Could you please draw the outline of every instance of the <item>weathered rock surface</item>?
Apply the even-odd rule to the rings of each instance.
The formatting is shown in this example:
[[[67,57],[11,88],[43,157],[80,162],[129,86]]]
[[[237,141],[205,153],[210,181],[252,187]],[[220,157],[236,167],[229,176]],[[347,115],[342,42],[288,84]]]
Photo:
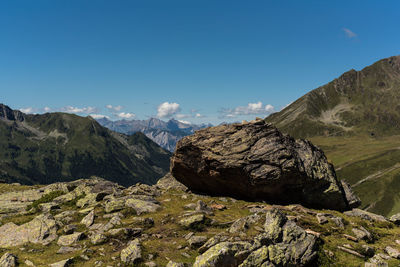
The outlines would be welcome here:
[[[358,228],[353,228],[352,231],[359,240],[364,240],[368,242],[372,242],[373,240],[373,238],[370,232],[365,229],[365,228],[361,226]]]
[[[0,258],[0,266],[3,267],[13,267],[17,266],[18,262],[17,263],[17,258],[16,256],[12,254],[7,252]]]
[[[344,212],[345,215],[350,216],[359,217],[363,219],[368,220],[372,222],[374,221],[381,222],[388,222],[388,221],[384,216],[376,214],[366,211],[359,209],[351,209],[353,210]]]
[[[248,123],[224,125],[200,130],[193,135],[185,137],[178,142],[175,153],[171,159],[171,174],[180,182],[186,185],[189,189],[215,195],[225,195],[254,200],[263,200],[273,203],[298,203],[317,208],[326,208],[340,210],[345,210],[349,208],[343,187],[338,181],[333,167],[327,160],[323,152],[306,140],[296,140],[279,132],[276,128],[262,120],[258,120]]]
[[[136,240],[131,241],[126,248],[121,251],[121,261],[124,263],[132,265],[136,263],[142,259],[142,251],[141,246],[139,240],[135,239]]]
[[[57,242],[58,245],[63,246],[69,246],[75,244],[85,236],[83,233],[79,232],[76,233],[68,235],[60,236]]]
[[[227,241],[228,237],[227,236],[217,235],[208,240],[203,246],[198,249],[199,254],[200,253],[203,253],[212,247],[219,243]]]
[[[64,226],[63,230],[64,234],[69,235],[74,233],[77,228],[77,226],[75,225],[69,224],[71,225],[68,225]]]
[[[186,186],[179,182],[169,173],[168,173],[157,182],[156,186],[161,189],[167,190],[171,189],[175,189],[183,191],[187,191],[188,189]]]
[[[132,198],[133,199],[128,199],[125,204],[126,206],[131,208],[135,210],[138,215],[143,214],[141,213],[156,212],[160,207],[160,205],[156,203],[150,201],[146,201],[138,199],[134,199]]]
[[[89,214],[84,217],[81,221],[82,224],[86,225],[86,227],[90,227],[94,222],[95,214],[93,209]]]
[[[32,204],[32,202],[41,198],[44,193],[37,189],[31,189],[29,190],[13,192],[7,192],[0,195],[0,214],[16,213],[25,211],[28,205]]]
[[[93,245],[98,245],[103,243],[107,241],[107,237],[104,234],[100,233],[94,233],[94,234],[90,236],[90,240]]]
[[[109,235],[112,237],[124,237],[122,238],[136,237],[140,235],[143,231],[143,229],[141,228],[118,228],[116,229],[112,229],[108,231],[108,235]]]
[[[361,201],[359,197],[355,194],[350,184],[343,180],[342,179],[341,184],[344,190],[346,198],[351,209],[359,207],[361,205]]]
[[[287,217],[278,210],[277,209],[273,209],[273,210],[267,213],[266,214],[266,218],[264,226],[265,233],[268,239],[274,242],[275,242],[281,239],[282,233],[282,226],[286,223],[287,219]]]
[[[49,265],[49,266],[54,267],[66,267],[70,266],[73,262],[73,260],[71,259],[65,259],[67,260],[63,260]]]
[[[97,202],[103,199],[106,195],[106,193],[89,193],[83,198],[79,200],[78,201],[76,205],[81,208],[92,206],[96,205]]]
[[[316,238],[312,235],[308,234],[304,229],[298,226],[279,211],[275,209],[266,213],[265,232],[255,237],[254,243],[252,244],[245,242],[221,242],[211,247],[201,255],[197,257],[193,266],[197,267],[204,266],[238,266],[242,267],[265,266],[306,266],[312,264],[317,255]]]
[[[251,250],[251,244],[247,242],[223,242],[214,246],[201,255],[197,257],[193,267],[225,267],[238,266],[249,254]]]
[[[253,252],[249,256],[249,258],[244,261],[242,266],[256,266],[253,260],[261,261],[263,255],[264,259],[262,263],[267,266],[271,263],[277,266],[305,266],[313,262],[317,255],[316,240],[315,236],[309,234],[302,228],[298,226],[292,221],[288,220],[278,212],[274,211],[266,214],[267,218],[276,217],[275,221],[270,219],[267,221],[271,222],[271,226],[265,228],[270,230],[256,237],[255,245],[263,245],[260,249]],[[281,228],[282,222],[284,224]]]
[[[316,216],[317,220],[319,224],[324,224],[328,222],[328,218],[324,215],[326,214],[318,213]]]
[[[47,244],[51,242],[57,238],[56,232],[57,228],[56,222],[52,216],[48,214],[43,214],[38,216],[31,221],[20,226],[13,223],[8,223],[0,227],[0,247],[3,248],[22,245],[29,242],[34,243]]]
[[[389,256],[396,259],[400,259],[400,254],[399,250],[396,249],[392,247],[388,246],[385,249],[385,250]]]
[[[194,249],[201,247],[207,241],[207,237],[205,236],[193,236],[189,238],[188,242],[191,248]]]
[[[105,212],[110,213],[121,210],[125,207],[125,199],[111,199],[107,201],[105,205]]]
[[[174,261],[169,261],[167,265],[165,266],[168,267],[185,267],[185,264],[181,263],[173,262]]]
[[[206,222],[206,217],[202,214],[196,214],[198,215],[193,215],[189,217],[182,219],[179,222],[179,226],[180,224],[183,228],[190,229],[196,229]]]
[[[400,213],[399,213],[392,215],[389,220],[397,225],[400,225]]]
[[[78,250],[80,249],[78,248],[66,246],[63,246],[55,253],[60,254],[66,254],[77,251]]]
[[[234,222],[233,223],[229,229],[229,233],[236,233],[245,232],[250,226],[250,225],[254,224],[258,221],[259,221],[261,217],[258,215],[250,215],[239,219]]]

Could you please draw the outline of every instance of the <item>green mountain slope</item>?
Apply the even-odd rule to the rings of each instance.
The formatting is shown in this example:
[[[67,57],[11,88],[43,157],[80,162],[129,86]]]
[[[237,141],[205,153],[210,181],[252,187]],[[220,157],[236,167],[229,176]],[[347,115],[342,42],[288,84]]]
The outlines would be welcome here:
[[[400,133],[400,55],[381,60],[367,67],[360,71],[350,70],[331,82],[308,93],[281,111],[270,115],[267,120],[282,130],[294,136],[303,138],[321,135],[329,136],[336,135],[347,135],[362,134],[387,135]]]
[[[137,133],[131,136],[115,133],[101,126],[93,118],[61,113],[49,113],[41,115],[30,115],[15,111],[4,105],[0,105],[0,179],[27,184],[34,184],[38,183],[45,184],[57,181],[65,181],[97,175],[124,185],[131,185],[139,182],[153,184],[168,171],[170,153],[160,147],[141,133]]]
[[[321,147],[335,166],[339,179],[344,179],[349,182],[362,201],[362,208],[382,214],[389,215],[400,212],[400,90],[400,55],[381,60],[360,71],[351,70],[331,82],[308,93],[281,111],[270,115],[266,120],[274,124],[282,131],[299,138],[308,138],[315,144]]]

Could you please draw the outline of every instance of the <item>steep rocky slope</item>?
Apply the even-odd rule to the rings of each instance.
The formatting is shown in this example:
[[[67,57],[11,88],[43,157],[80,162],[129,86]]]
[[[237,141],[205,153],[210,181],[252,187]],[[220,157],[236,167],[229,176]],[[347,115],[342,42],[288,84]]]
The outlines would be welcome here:
[[[400,222],[395,216],[392,223],[384,217],[356,209],[343,213],[337,211],[308,209],[300,205],[282,206],[259,202],[248,202],[227,197],[213,197],[195,194],[189,191],[168,174],[154,186],[139,184],[126,188],[100,178],[32,187],[4,184],[0,184],[0,200],[6,208],[8,202],[11,209],[0,211],[0,266],[7,267],[15,263],[25,266],[85,266],[210,266],[218,267],[239,266],[360,266],[367,262],[366,266],[389,266],[400,265],[400,243],[398,239],[400,228],[395,224]]]
[[[98,175],[125,185],[131,185],[137,182],[154,183],[168,171],[170,153],[164,150],[141,133],[137,133],[129,136],[113,132],[103,127],[90,117],[85,118],[71,114],[61,113],[49,113],[41,115],[29,115],[0,104],[0,179],[10,182],[18,182],[26,184],[43,184],[80,178],[87,178],[93,175]]]

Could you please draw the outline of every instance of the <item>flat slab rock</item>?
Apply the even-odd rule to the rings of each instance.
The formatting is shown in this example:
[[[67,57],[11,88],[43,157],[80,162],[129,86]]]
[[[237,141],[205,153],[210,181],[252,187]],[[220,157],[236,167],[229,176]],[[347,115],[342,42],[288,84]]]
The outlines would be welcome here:
[[[191,190],[213,195],[223,195],[252,200],[264,200],[271,203],[286,204],[297,203],[316,208],[325,208],[339,210],[349,210],[349,202],[346,197],[342,184],[338,182],[334,169],[321,150],[306,140],[296,140],[280,132],[273,126],[262,120],[249,122],[225,125],[198,130],[195,134],[183,138],[177,144],[176,149],[171,159],[171,174]]]
[[[38,216],[31,221],[20,226],[13,223],[8,223],[0,227],[0,247],[3,248],[22,245],[29,242],[34,243],[39,243],[45,245],[53,241],[57,238],[56,232],[57,228],[56,222],[52,216],[48,214],[43,214]]]
[[[36,200],[40,199],[44,193],[37,189],[31,189],[27,190],[14,192],[7,192],[0,195],[0,214],[5,214],[21,212],[25,211],[27,206]]]
[[[371,221],[384,222],[388,222],[388,221],[384,216],[376,214],[356,208],[349,211],[344,212],[345,215],[355,217],[359,217],[363,219]]]

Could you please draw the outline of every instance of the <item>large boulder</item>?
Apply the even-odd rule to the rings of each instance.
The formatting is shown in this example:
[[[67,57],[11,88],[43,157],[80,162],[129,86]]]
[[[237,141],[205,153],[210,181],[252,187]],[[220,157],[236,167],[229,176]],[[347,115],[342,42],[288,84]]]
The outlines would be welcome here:
[[[281,133],[273,126],[261,120],[256,121],[211,127],[197,131],[193,135],[185,137],[179,141],[171,160],[171,174],[180,182],[187,186],[190,190],[215,195],[223,195],[252,200],[263,200],[273,203],[284,204],[297,203],[316,208],[325,208],[339,210],[348,210],[349,206],[343,187],[338,181],[332,164],[328,163],[327,159],[322,151],[307,140],[296,140],[289,136]]]

